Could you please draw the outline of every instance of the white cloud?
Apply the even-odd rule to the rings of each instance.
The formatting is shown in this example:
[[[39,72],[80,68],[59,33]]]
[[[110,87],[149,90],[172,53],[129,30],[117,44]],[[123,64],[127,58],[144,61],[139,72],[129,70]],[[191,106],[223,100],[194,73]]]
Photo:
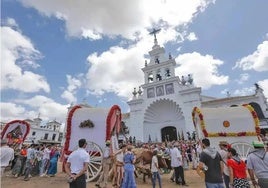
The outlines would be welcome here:
[[[187,38],[189,41],[194,41],[198,39],[196,35],[194,35],[196,34],[192,32],[188,34],[190,35],[187,36]]]
[[[264,41],[263,43],[258,46],[256,51],[251,54],[247,56],[242,58],[240,61],[236,62],[236,66],[233,68],[241,68],[244,70],[252,70],[252,69],[259,72],[264,71],[268,71],[268,41]]]
[[[98,56],[96,53],[92,54],[88,57],[88,61],[91,63],[91,67],[88,71],[87,76],[87,85],[90,92],[101,96],[105,92],[113,92],[119,95],[125,97],[130,95],[132,89],[142,83],[142,79],[143,75],[141,69],[142,66],[144,66],[144,61],[143,54],[140,49],[136,47],[128,49],[124,49],[119,47],[113,47],[108,51],[103,53]]]
[[[261,86],[260,87],[264,90],[264,95],[266,96],[267,100],[268,103],[268,79],[264,79],[266,80],[262,80],[257,83]]]
[[[61,96],[62,98],[67,100],[68,103],[76,103],[77,100],[73,93],[71,91],[65,90],[62,94]]]
[[[82,83],[80,79],[80,78],[75,78],[69,75],[66,75],[67,79],[68,86],[66,90],[62,93],[61,97],[65,99],[70,103],[75,103],[77,102],[77,98],[75,96],[77,92],[77,90],[81,87]],[[81,75],[79,76],[81,77]]]
[[[1,89],[12,89],[21,91],[26,92],[36,92],[42,90],[46,92],[50,92],[50,88],[49,85],[44,77],[28,70],[27,69],[35,68],[39,66],[35,61],[41,57],[40,51],[36,50],[30,40],[19,32],[9,27],[1,27],[1,37],[2,35],[1,45],[2,49],[1,50]]]
[[[65,21],[67,32],[70,36],[83,37],[94,39],[98,39],[103,35],[121,35],[126,38],[133,39],[137,31],[140,31],[150,27],[155,24],[160,23],[165,26],[174,27],[191,21],[198,11],[203,11],[213,1],[195,0],[190,1],[186,0],[181,1],[173,0],[137,0],[133,1],[117,0],[82,0],[78,1],[66,0],[57,0],[51,1],[41,0],[37,1],[33,0],[19,0],[26,6],[33,7],[46,16],[54,16]]]
[[[20,120],[24,120],[27,113],[26,109],[22,106],[17,104],[4,102],[1,102],[1,121],[4,122],[8,122],[15,119],[13,118],[15,117]]]
[[[254,86],[250,87],[246,87],[241,89],[237,89],[232,93],[236,96],[244,96],[252,94],[254,94],[255,88]]]
[[[60,122],[65,122],[67,114],[67,111],[68,105],[63,105],[56,102],[52,99],[39,95],[37,95],[32,98],[28,99],[18,99],[14,102],[24,105],[28,106],[32,109],[36,109],[34,111],[34,116],[32,115],[31,117],[38,117],[36,116],[40,113],[41,116],[40,117],[44,120],[50,120],[55,119]],[[27,117],[25,114],[24,117]]]
[[[235,80],[238,84],[242,84],[247,81],[249,80],[250,75],[247,73],[244,73],[240,74],[240,75],[239,79]]]
[[[7,18],[7,19],[2,20],[2,24],[5,26],[11,27],[12,28],[19,29],[18,26],[18,24],[17,24],[15,19],[11,18]]]
[[[196,52],[192,52],[194,53],[188,53],[180,55],[176,58],[176,62],[180,65],[175,71],[176,75],[183,76],[190,74],[192,74],[194,79],[194,84],[199,87],[201,87],[204,89],[208,89],[213,85],[223,85],[228,83],[228,81],[229,77],[224,75],[220,75],[219,70],[218,72],[219,66],[223,65],[223,61],[216,59],[209,55],[202,56],[202,55]]]

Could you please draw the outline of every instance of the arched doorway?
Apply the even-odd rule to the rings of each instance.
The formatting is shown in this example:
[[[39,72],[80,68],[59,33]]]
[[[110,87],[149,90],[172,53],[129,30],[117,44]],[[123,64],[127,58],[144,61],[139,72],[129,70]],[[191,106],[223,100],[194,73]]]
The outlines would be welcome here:
[[[169,141],[177,140],[177,131],[176,127],[170,126],[168,126],[161,129],[161,136],[162,142]]]

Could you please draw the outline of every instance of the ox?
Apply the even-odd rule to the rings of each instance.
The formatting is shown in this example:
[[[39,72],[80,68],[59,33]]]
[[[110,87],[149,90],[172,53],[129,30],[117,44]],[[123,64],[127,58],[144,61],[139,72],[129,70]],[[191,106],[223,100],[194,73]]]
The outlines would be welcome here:
[[[145,180],[146,175],[151,178],[152,175],[151,172],[150,168],[152,160],[153,154],[154,153],[150,150],[145,150],[141,148],[137,148],[133,151],[136,156],[136,161],[135,165],[136,169],[140,175],[142,172],[143,176],[143,181],[146,182],[146,178]],[[159,168],[168,168],[166,161],[163,157],[164,156],[158,155],[157,158],[158,158],[158,162]],[[135,171],[135,175],[137,178],[137,174]]]

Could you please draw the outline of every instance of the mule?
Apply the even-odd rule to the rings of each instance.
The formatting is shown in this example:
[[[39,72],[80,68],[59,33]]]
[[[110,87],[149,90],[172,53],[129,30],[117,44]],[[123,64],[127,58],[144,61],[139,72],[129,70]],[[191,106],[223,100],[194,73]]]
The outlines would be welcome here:
[[[153,152],[150,150],[143,150],[141,147],[140,149],[136,149],[136,153],[134,150],[134,152],[136,155],[136,161],[135,165],[136,169],[137,170],[139,174],[143,174],[143,182],[146,182],[146,176],[150,177],[151,179],[152,174],[150,169],[153,155]],[[162,155],[159,155],[157,156],[159,168],[168,168],[166,161]],[[136,178],[137,177],[137,173],[135,173]],[[140,150],[142,151],[139,151]]]

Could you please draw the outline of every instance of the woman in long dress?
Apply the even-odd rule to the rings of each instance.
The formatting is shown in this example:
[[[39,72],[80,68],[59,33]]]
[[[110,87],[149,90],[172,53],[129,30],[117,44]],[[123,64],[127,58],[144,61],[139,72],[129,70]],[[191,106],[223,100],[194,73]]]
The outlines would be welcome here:
[[[135,157],[133,153],[131,152],[132,148],[132,146],[128,146],[127,150],[124,156],[124,177],[123,179],[122,188],[134,188],[138,187],[136,185],[134,174],[135,166],[134,168]]]
[[[50,163],[49,168],[47,174],[52,177],[56,175],[55,174],[57,173],[57,166],[58,158],[60,157],[60,153],[57,148],[58,147],[53,147],[50,154]]]

